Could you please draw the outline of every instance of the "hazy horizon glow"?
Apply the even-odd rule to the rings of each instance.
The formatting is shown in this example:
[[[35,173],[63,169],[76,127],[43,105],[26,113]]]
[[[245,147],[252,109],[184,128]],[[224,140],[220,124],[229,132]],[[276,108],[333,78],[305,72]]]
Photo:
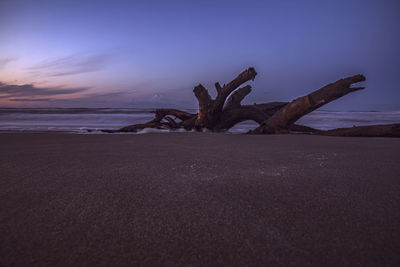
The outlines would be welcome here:
[[[360,73],[366,74],[365,91],[354,93],[326,106],[328,109],[361,110],[400,110],[400,91],[397,84],[400,71],[400,3],[394,0],[374,1],[353,0],[347,1],[202,1],[198,3],[190,1],[56,1],[2,0],[0,4],[0,107],[153,107],[157,106],[195,108],[196,104],[192,91],[195,84],[202,83],[214,94],[213,84],[217,81],[226,83],[247,67],[254,66],[259,74],[252,83],[253,91],[246,100],[250,103],[289,100],[308,93],[340,78]]]

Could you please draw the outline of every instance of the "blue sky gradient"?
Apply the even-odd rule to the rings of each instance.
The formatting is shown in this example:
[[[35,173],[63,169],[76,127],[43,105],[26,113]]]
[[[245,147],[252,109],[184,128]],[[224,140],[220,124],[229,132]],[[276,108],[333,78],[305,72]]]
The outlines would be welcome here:
[[[400,110],[400,91],[397,83],[400,72],[400,2],[388,0],[378,1],[358,0],[336,1],[96,1],[38,1],[0,0],[0,107],[159,107],[197,107],[191,89],[200,82],[213,93],[212,84],[217,81],[226,83],[247,67],[254,66],[259,74],[252,84],[254,92],[246,98],[249,103],[292,99],[308,93],[340,78],[360,73],[366,74],[365,90],[351,94],[326,106],[329,110]]]

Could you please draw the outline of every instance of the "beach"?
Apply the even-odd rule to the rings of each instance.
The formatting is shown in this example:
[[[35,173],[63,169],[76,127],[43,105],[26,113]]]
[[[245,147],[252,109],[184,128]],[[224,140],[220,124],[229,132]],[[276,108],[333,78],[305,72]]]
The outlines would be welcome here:
[[[53,132],[49,133],[0,133],[0,266],[398,266],[400,262],[400,138],[355,138],[300,135],[249,135],[214,133],[154,133],[137,135],[131,134],[70,134]]]

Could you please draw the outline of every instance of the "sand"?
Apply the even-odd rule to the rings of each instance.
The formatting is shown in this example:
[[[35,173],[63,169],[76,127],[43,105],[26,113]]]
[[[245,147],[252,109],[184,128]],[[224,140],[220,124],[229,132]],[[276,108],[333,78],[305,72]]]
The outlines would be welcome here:
[[[147,134],[141,135],[86,135],[51,133],[4,134],[0,135],[0,266],[246,266],[398,266],[400,260],[400,139],[388,138],[353,138],[295,135],[258,136],[200,133]]]

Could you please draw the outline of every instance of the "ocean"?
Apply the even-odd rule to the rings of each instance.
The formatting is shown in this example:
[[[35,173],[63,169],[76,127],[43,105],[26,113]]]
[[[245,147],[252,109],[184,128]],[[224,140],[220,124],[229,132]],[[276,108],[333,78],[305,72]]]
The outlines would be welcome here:
[[[150,109],[120,108],[37,108],[33,109],[27,108],[0,108],[0,131],[65,131],[75,133],[86,133],[89,128],[95,132],[102,129],[117,129],[129,125],[139,123],[143,123],[151,120],[154,116]],[[382,111],[315,111],[300,119],[297,123],[319,129],[326,130],[336,128],[378,124],[383,124],[400,123],[400,111],[380,112]],[[255,128],[257,124],[251,121],[245,121],[232,128],[229,133],[243,133]],[[196,113],[196,110],[185,110],[189,112]]]

